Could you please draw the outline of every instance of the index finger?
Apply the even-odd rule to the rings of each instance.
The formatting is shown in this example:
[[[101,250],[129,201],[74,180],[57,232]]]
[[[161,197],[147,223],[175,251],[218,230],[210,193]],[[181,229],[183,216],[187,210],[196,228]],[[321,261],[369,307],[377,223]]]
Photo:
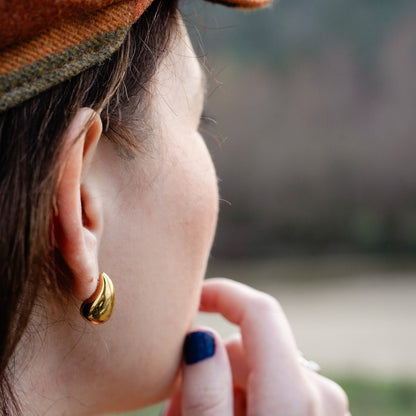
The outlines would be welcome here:
[[[222,314],[226,319],[240,327],[242,338],[250,373],[249,393],[263,402],[264,406],[275,406],[280,409],[286,406],[278,400],[293,400],[293,397],[288,397],[287,392],[293,391],[293,386],[298,386],[304,384],[299,382],[302,375],[298,362],[298,352],[293,335],[287,320],[278,302],[272,297],[242,284],[226,279],[209,279],[204,283],[201,298],[200,310],[206,312],[214,312]],[[276,408],[271,409],[267,408],[262,411],[271,412]],[[275,395],[279,391],[279,398]],[[276,413],[262,413],[266,414],[278,414]]]

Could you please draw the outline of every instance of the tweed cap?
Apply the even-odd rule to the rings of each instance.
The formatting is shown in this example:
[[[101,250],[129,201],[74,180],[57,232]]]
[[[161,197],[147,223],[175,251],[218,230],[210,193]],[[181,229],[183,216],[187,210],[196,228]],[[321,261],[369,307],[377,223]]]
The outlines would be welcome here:
[[[0,0],[0,112],[7,110],[76,75],[111,56],[121,45],[131,25],[139,18],[152,2],[152,0]],[[232,7],[252,9],[266,6],[273,0],[207,0]]]

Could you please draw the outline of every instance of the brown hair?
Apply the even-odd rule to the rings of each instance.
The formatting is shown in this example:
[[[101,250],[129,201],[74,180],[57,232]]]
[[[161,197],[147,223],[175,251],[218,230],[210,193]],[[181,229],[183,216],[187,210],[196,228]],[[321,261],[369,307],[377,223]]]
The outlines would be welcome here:
[[[104,135],[118,146],[122,153],[130,153],[140,145],[131,133],[133,123],[139,127],[145,115],[146,87],[157,67],[157,63],[167,47],[176,17],[177,0],[157,0],[151,5],[129,32],[122,47],[108,60],[87,70],[79,75],[0,115],[0,239],[1,243],[0,258],[0,411],[3,416],[18,413],[18,405],[12,389],[13,367],[11,357],[26,327],[40,287],[47,285],[53,288],[63,287],[57,272],[57,264],[51,234],[57,165],[62,146],[63,135],[75,113],[82,107],[90,107],[100,112],[104,127]],[[71,283],[65,282],[67,288]]]

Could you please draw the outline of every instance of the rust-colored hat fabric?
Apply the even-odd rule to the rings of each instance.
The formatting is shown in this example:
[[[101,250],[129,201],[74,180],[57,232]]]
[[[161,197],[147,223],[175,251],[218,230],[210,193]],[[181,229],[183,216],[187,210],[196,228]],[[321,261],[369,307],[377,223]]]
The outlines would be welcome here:
[[[7,110],[76,75],[111,56],[121,45],[130,27],[154,0],[0,0],[0,112]],[[212,2],[240,8],[251,9],[267,6],[272,0],[207,0]]]

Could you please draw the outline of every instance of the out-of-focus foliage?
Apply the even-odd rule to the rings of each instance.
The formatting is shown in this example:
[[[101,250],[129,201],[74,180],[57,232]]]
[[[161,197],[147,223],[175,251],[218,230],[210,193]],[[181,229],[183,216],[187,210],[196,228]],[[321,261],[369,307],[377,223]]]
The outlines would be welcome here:
[[[218,256],[240,256],[297,252],[336,252],[343,251],[382,252],[413,251],[416,247],[416,81],[416,4],[410,0],[282,0],[271,9],[252,14],[238,13],[219,7],[203,6],[195,12],[186,10],[186,19],[195,22],[207,56],[203,61],[212,73],[223,85],[209,97],[207,112],[219,121],[213,134],[221,144],[207,138],[218,169],[222,197],[231,204],[223,202],[219,230],[214,252]],[[214,130],[203,125],[202,130]]]
[[[364,63],[372,64],[376,58],[375,54],[390,30],[400,23],[410,10],[415,8],[413,0],[398,0],[393,2],[386,0],[279,0],[272,7],[259,12],[238,14],[233,10],[209,6],[190,16],[190,20],[206,22],[200,26],[204,45],[210,54],[213,49],[230,58],[257,60],[269,66],[290,68],[295,61],[326,47],[343,44],[354,50]]]
[[[416,387],[415,383],[395,381],[373,381],[354,379],[337,380],[347,393],[350,401],[350,408],[351,414],[361,416],[413,416],[416,412]]]

